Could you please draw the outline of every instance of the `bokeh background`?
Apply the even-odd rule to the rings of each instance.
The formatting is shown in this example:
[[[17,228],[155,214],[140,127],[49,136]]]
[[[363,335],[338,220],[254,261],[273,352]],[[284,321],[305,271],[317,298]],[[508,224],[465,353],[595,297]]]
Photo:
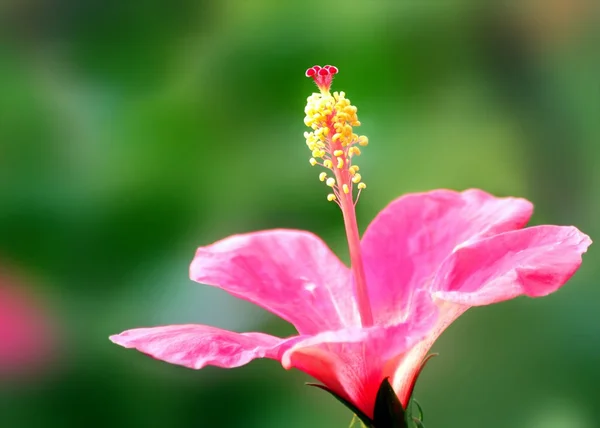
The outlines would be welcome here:
[[[205,323],[239,331],[292,335],[293,328],[254,306],[188,280],[188,266],[196,247],[235,233],[277,227],[308,229],[320,235],[347,261],[341,216],[309,163],[303,136],[304,100],[315,88],[303,71],[314,64],[334,64],[342,70],[333,83],[358,106],[362,132],[372,141],[361,157],[361,172],[368,187],[357,207],[362,229],[386,203],[403,193],[442,187],[457,189],[480,187],[498,195],[524,196],[537,205],[532,223],[574,224],[594,238],[600,235],[600,66],[598,2],[594,0],[524,0],[512,2],[397,0],[391,1],[161,0],[1,0],[0,7],[0,295],[0,349],[14,357],[0,360],[0,426],[4,428],[57,427],[347,427],[352,415],[324,392],[304,386],[306,375],[285,371],[275,361],[257,361],[235,371],[209,368],[197,372],[163,363],[112,344],[107,336],[129,328],[174,323]],[[441,356],[429,362],[415,393],[425,410],[425,425],[434,428],[461,427],[600,428],[600,257],[593,245],[578,273],[564,289],[546,299],[520,299],[495,306],[470,310],[445,333],[434,348]]]

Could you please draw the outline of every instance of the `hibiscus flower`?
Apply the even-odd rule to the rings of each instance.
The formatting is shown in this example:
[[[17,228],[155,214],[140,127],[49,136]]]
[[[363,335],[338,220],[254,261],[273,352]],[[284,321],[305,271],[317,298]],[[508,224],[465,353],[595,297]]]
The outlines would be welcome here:
[[[378,403],[388,388],[402,410],[407,406],[418,374],[432,344],[453,321],[470,307],[495,303],[521,296],[540,297],[556,291],[575,273],[591,240],[573,226],[542,226],[524,228],[532,213],[533,205],[524,199],[508,197],[498,198],[480,190],[472,189],[461,192],[442,190],[405,195],[392,202],[379,213],[360,239],[354,208],[365,186],[355,161],[368,141],[366,137],[355,135],[353,128],[360,125],[354,108],[343,92],[330,93],[329,88],[338,68],[314,66],[307,71],[321,91],[308,98],[305,122],[312,130],[304,135],[311,154],[310,163],[327,169],[318,176],[332,191],[326,198],[339,205],[342,211],[349,248],[351,267],[345,266],[320,238],[309,232],[277,229],[232,236],[198,249],[190,267],[191,280],[218,287],[237,297],[258,305],[292,324],[299,333],[293,337],[281,338],[257,332],[237,333],[210,326],[192,324],[133,329],[111,337],[114,343],[138,350],[158,359],[195,369],[210,365],[228,368],[241,366],[256,358],[278,359],[285,369],[296,368],[310,375],[358,414],[366,425],[378,428],[385,426]]]

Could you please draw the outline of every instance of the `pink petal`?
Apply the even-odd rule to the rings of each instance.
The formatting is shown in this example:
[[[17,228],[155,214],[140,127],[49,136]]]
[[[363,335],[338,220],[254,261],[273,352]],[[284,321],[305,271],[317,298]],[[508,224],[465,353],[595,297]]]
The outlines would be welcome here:
[[[142,328],[130,330],[110,337],[111,341],[126,348],[134,348],[157,359],[194,369],[200,369],[208,365],[226,368],[238,367],[246,364],[252,360],[258,358],[280,359],[280,352],[295,343],[296,338],[288,339],[283,339],[260,333],[237,333],[208,326],[188,324],[189,325],[173,325],[150,328]]]
[[[578,268],[581,262],[581,255],[591,243],[590,239],[573,227],[541,226],[522,230],[507,232],[487,238],[457,249],[443,264],[438,272],[432,285],[439,309],[437,322],[425,339],[399,358],[391,383],[401,398],[406,396],[406,391],[403,385],[409,385],[418,372],[418,365],[429,352],[430,348],[445,329],[471,306],[489,304],[512,298],[522,294],[534,297],[546,295],[554,291],[564,284]]]
[[[422,363],[430,353],[430,349],[437,339],[452,322],[466,311],[468,307],[462,305],[445,302],[437,301],[439,309],[436,323],[429,331],[426,337],[415,346],[405,353],[398,356],[396,360],[389,363],[389,365],[394,371],[390,377],[392,386],[397,393],[402,403],[408,402],[411,393],[411,389],[420,371]]]
[[[273,230],[232,236],[208,246],[199,248],[190,268],[190,277],[198,282],[219,287],[238,297],[259,305],[293,324],[301,334],[313,334],[326,330],[336,330],[348,325],[357,325],[358,319],[352,295],[352,282],[350,270],[337,258],[320,238],[308,232],[289,230]]]
[[[360,328],[356,327],[335,331],[324,332],[308,338],[301,339],[283,354],[282,365],[288,369],[294,367],[310,375],[361,409],[366,414],[372,417],[376,393],[383,379],[394,374],[399,356],[406,352],[425,337],[431,328],[435,325],[437,310],[425,293],[421,293],[416,300],[417,313],[410,321],[388,326],[377,325],[369,328]]]
[[[472,189],[460,193],[448,190],[437,190],[431,192],[405,195],[394,201],[378,214],[366,231],[361,243],[373,312],[377,322],[388,322],[397,318],[399,313],[406,316],[411,293],[418,288],[427,287],[441,263],[457,247],[487,236],[524,227],[532,212],[532,203],[520,198],[497,198],[480,190]]]
[[[545,296],[555,291],[567,282],[579,267],[582,261],[581,256],[591,243],[590,238],[574,227],[548,226],[539,226],[497,235],[474,243],[456,250],[444,263],[437,274],[432,287],[438,299],[469,306],[486,305],[514,298],[523,294],[532,297]]]

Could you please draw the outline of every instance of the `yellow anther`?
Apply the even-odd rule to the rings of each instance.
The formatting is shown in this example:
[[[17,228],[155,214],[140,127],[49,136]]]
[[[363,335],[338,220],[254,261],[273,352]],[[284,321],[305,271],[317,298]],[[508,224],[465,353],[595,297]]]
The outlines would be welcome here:
[[[350,147],[348,151],[349,155],[349,157],[352,157],[354,155],[358,156],[359,154],[360,156],[361,152],[359,148],[357,147]]]
[[[357,114],[357,108],[352,105],[344,92],[330,92],[320,87],[321,91],[308,97],[305,109],[305,124],[309,127],[310,131],[304,133],[306,144],[311,153],[310,165],[320,165],[332,171],[340,171],[342,181],[337,181],[334,177],[328,176],[329,172],[321,172],[318,179],[336,191],[326,197],[331,201],[337,200],[340,194],[351,194],[353,185],[358,186],[359,191],[366,187],[359,172],[359,166],[351,165],[353,156],[357,156],[361,154],[360,146],[365,146],[369,143],[367,137],[357,134],[354,127],[360,125]],[[341,174],[345,170],[349,171],[347,175]]]

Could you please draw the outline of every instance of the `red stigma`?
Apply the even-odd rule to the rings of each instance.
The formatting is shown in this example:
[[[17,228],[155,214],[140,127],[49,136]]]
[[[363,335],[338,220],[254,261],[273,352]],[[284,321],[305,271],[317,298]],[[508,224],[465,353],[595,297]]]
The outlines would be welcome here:
[[[316,65],[308,69],[307,68],[305,75],[313,79],[319,88],[323,92],[328,92],[332,82],[334,75],[338,73],[338,68],[334,66],[330,65],[326,65],[323,67]]]

